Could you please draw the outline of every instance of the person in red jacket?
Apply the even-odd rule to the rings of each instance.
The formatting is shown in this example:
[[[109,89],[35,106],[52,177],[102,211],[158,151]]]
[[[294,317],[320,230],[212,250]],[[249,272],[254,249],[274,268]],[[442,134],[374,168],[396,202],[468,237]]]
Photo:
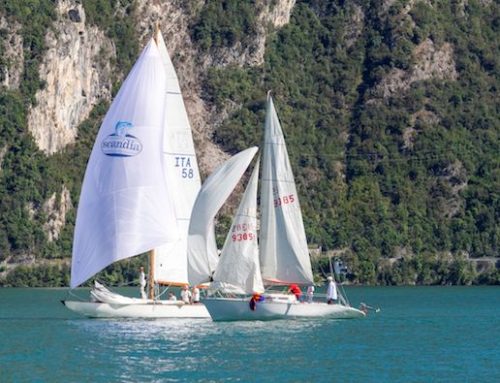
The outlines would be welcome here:
[[[288,292],[294,294],[298,302],[299,301],[301,300],[302,292],[299,286],[295,284],[291,284],[289,287]]]

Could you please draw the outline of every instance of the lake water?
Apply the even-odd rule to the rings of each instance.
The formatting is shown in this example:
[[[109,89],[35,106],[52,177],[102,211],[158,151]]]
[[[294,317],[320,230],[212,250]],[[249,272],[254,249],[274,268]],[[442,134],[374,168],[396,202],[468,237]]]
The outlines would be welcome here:
[[[500,287],[351,287],[346,290],[350,300],[356,306],[362,301],[381,308],[380,312],[358,320],[330,320],[214,323],[209,320],[98,320],[79,317],[60,304],[59,300],[66,298],[66,289],[0,289],[0,382],[312,382],[500,382]]]

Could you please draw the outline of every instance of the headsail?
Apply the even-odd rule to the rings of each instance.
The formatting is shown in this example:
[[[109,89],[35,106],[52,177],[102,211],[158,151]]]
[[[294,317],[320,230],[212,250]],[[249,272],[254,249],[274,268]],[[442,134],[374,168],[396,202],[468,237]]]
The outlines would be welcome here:
[[[191,128],[188,118],[176,73],[161,33],[158,28],[155,38],[163,63],[166,76],[166,87],[163,147],[164,171],[168,184],[169,197],[174,204],[176,219],[180,234],[177,242],[164,245],[156,249],[154,272],[154,280],[158,282],[183,284],[188,282],[187,269],[187,240],[190,216],[194,202],[201,186],[200,176],[196,157]],[[215,247],[215,237],[212,232],[210,239]]]
[[[301,211],[293,175],[281,127],[271,98],[269,95],[266,115],[262,173],[261,196],[260,207],[261,205],[260,250],[261,268],[263,279],[270,282],[287,283],[299,283],[308,284],[313,282],[312,272]]]
[[[219,287],[226,292],[241,293],[260,293],[264,292],[259,261],[259,255],[257,235],[257,195],[259,168],[259,160],[254,169],[232,224],[231,229],[228,234],[213,278],[215,287]]]
[[[87,166],[79,204],[74,237],[71,279],[71,288],[76,287],[111,263],[139,254],[166,243],[177,241],[178,235],[173,206],[166,197],[167,187],[162,170],[162,127],[166,80],[164,68],[155,42],[151,40],[128,75],[105,117],[98,134]]]
[[[257,147],[252,147],[241,152],[232,157],[216,169],[205,181],[199,193],[194,205],[189,227],[188,246],[188,274],[189,282],[194,285],[209,281],[217,265],[218,259],[217,249],[214,243],[209,240],[210,233],[214,231],[214,224],[213,220],[215,216],[235,187],[257,151]]]

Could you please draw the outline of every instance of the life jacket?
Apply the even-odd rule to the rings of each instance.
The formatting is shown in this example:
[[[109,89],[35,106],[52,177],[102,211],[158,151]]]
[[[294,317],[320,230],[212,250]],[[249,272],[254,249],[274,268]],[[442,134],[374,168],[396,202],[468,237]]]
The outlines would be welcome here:
[[[264,297],[259,294],[253,294],[253,295],[249,302],[249,306],[252,311],[255,311],[257,307],[257,302],[259,302],[264,301]]]

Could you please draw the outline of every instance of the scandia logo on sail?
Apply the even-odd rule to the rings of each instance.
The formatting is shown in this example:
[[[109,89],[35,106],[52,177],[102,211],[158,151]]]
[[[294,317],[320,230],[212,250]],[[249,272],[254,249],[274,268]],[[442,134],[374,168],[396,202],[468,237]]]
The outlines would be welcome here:
[[[118,121],[115,126],[115,133],[108,136],[102,141],[101,146],[103,153],[109,156],[128,157],[134,156],[138,154],[142,151],[142,144],[138,138],[127,133],[131,129],[133,128],[133,124],[126,121]]]

